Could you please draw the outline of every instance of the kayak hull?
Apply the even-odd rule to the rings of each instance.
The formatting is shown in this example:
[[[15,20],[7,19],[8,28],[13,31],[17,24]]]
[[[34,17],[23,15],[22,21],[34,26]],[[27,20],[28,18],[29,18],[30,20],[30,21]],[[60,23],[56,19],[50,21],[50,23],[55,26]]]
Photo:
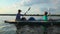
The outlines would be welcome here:
[[[15,24],[24,25],[53,25],[51,24],[56,25],[60,25],[60,21],[7,21],[6,19],[5,23]]]

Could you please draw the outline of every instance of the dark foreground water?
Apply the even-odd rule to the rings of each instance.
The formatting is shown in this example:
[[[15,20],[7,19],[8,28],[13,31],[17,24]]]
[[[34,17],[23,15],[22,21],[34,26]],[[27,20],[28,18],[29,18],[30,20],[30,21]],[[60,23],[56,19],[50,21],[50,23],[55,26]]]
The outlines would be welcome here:
[[[22,28],[18,29],[18,32],[15,25],[14,24],[4,23],[5,20],[14,20],[15,18],[15,16],[0,16],[0,34],[17,34],[17,32],[20,34],[44,34],[44,30],[45,31],[43,26],[27,26],[29,25],[22,26],[20,27]],[[47,34],[60,34],[60,27],[54,26],[50,26],[52,27],[48,27],[46,31],[49,33]],[[38,17],[36,16],[32,16],[35,18],[37,19],[35,20],[39,20],[42,19],[42,16]],[[48,18],[56,19],[60,19],[60,17],[53,16],[51,17]],[[30,17],[25,17],[28,19]]]

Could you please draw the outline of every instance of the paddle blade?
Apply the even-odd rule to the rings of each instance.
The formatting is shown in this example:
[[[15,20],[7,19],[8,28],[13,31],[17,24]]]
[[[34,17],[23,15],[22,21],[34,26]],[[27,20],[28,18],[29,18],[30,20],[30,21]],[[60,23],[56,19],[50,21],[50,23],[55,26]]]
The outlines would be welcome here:
[[[30,6],[27,11],[26,10],[25,15],[31,8]]]
[[[32,8],[30,7],[29,7],[28,11]]]

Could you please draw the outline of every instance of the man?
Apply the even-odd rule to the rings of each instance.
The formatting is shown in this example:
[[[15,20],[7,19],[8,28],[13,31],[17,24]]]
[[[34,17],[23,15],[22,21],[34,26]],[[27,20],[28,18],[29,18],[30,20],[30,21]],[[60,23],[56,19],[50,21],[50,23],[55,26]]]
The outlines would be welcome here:
[[[21,10],[18,10],[18,12],[16,16],[16,21],[22,20],[21,19],[21,15],[22,17]]]

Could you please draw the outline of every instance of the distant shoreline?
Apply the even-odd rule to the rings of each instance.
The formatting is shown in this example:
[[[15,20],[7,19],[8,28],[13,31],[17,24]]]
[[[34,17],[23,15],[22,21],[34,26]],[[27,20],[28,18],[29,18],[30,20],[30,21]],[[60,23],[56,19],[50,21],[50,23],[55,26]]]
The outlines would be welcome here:
[[[0,14],[0,16],[16,16],[16,14]],[[43,15],[39,15],[39,14],[27,14],[23,16],[43,16]],[[50,15],[50,16],[60,16],[60,14],[57,14],[55,15],[55,14]],[[49,16],[49,15],[48,16]]]

